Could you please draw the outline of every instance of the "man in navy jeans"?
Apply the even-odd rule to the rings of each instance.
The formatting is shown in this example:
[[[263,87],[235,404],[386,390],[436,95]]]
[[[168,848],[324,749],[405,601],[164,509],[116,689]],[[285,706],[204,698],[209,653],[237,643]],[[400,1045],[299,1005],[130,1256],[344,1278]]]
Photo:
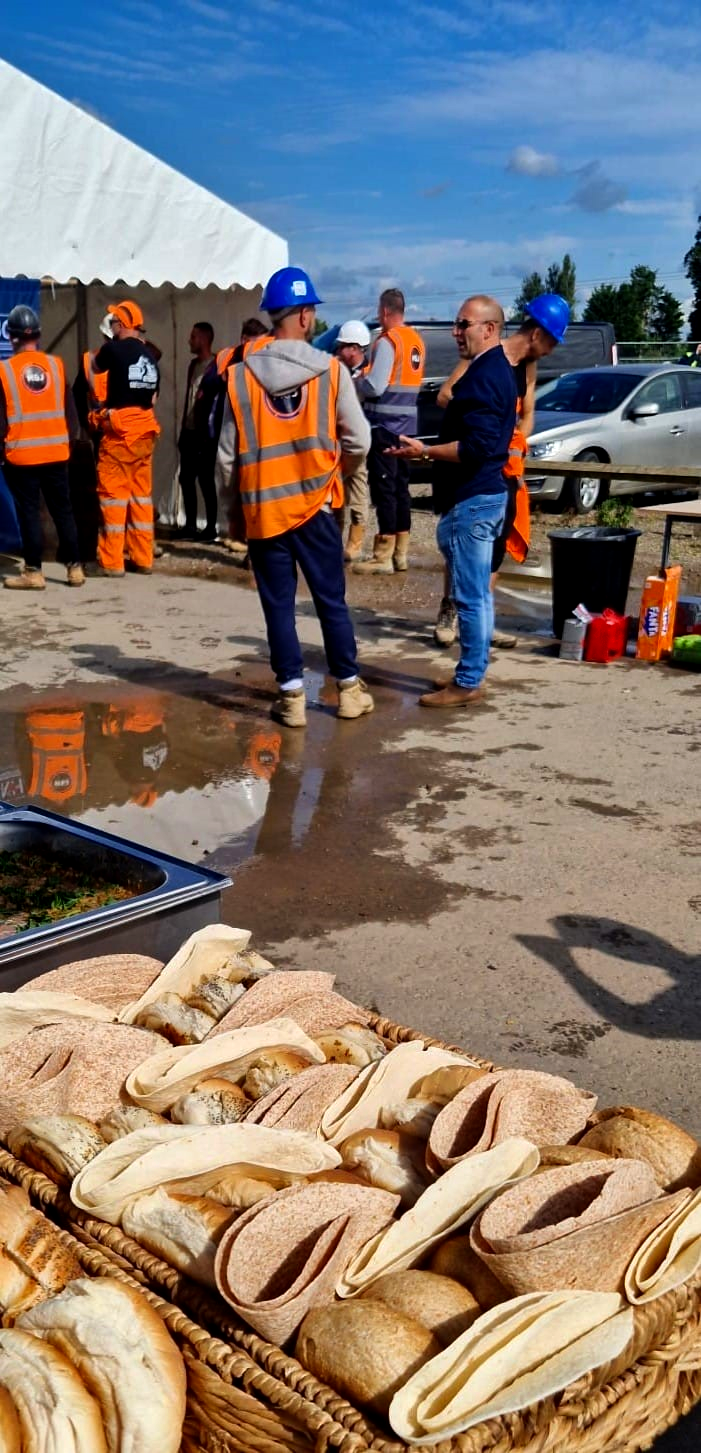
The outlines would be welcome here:
[[[508,499],[504,472],[516,418],[517,387],[514,371],[500,344],[505,314],[496,299],[478,294],[463,302],[453,328],[460,356],[471,365],[456,385],[441,424],[438,444],[426,446],[419,440],[401,437],[396,453],[434,463],[434,496],[440,515],[436,538],[450,572],[458,617],[461,652],[454,681],[419,698],[421,706],[443,708],[467,706],[481,700],[494,624],[494,608],[490,582],[493,546],[502,528]]]

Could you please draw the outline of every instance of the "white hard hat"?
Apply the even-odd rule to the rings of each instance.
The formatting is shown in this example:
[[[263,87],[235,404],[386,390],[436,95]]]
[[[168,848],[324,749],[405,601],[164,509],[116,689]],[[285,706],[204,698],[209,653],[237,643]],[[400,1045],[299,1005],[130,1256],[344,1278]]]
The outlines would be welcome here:
[[[336,341],[336,346],[343,344],[356,344],[363,348],[367,348],[371,340],[371,335],[365,323],[359,320],[353,319],[344,323],[339,330]]]
[[[99,331],[105,338],[109,339],[113,338],[112,329],[113,314],[107,313],[99,325]]]

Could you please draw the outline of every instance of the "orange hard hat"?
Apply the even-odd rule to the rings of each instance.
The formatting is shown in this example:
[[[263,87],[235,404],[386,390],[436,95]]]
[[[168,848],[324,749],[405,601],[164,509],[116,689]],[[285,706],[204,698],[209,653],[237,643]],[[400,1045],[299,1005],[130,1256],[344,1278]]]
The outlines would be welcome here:
[[[129,329],[137,329],[144,326],[144,318],[140,307],[134,301],[126,300],[116,304],[108,304],[108,313],[125,327]]]

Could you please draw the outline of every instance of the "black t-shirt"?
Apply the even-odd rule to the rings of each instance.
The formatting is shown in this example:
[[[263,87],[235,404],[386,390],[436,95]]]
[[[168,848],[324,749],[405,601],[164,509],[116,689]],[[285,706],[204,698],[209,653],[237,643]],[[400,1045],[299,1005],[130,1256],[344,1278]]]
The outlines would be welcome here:
[[[139,338],[125,338],[108,341],[100,349],[95,360],[95,373],[108,373],[107,407],[118,409],[129,407],[152,408],[154,395],[158,391],[160,379],[159,369],[147,347]]]

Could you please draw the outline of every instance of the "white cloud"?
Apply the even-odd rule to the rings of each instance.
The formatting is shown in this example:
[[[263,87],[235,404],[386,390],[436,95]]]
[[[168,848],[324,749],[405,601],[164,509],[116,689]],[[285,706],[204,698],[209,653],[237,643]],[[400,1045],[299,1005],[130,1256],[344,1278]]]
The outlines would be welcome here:
[[[578,180],[570,200],[576,206],[587,212],[598,213],[609,211],[615,206],[619,206],[625,203],[627,192],[625,187],[616,182],[604,172],[601,162],[597,160],[586,164],[577,170]]]
[[[560,170],[557,158],[551,154],[539,152],[530,145],[521,145],[514,150],[508,160],[506,170],[513,173],[532,177],[539,176],[552,176],[557,174]]]

